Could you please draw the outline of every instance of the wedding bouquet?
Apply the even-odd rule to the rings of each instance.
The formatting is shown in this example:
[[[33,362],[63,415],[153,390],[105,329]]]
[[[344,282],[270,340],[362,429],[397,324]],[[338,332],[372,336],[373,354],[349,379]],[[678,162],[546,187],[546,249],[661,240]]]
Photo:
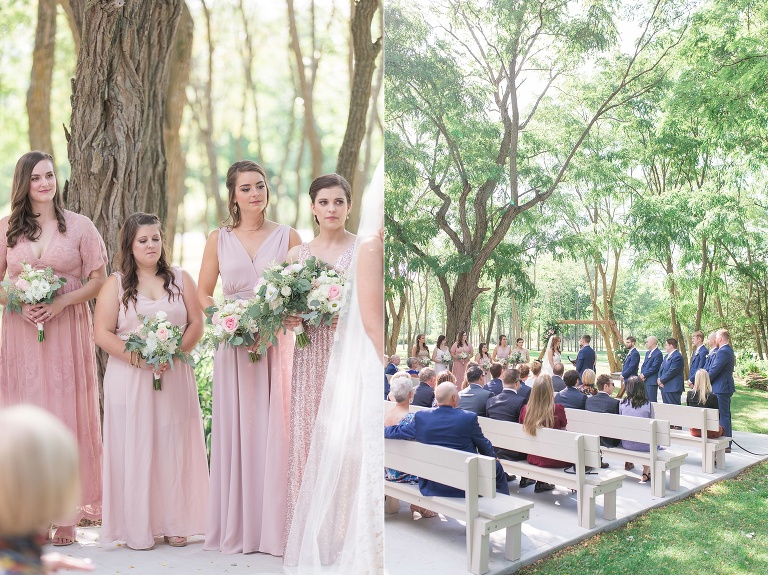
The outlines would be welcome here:
[[[517,351],[515,351],[510,353],[509,357],[507,358],[507,362],[509,366],[513,366],[519,364],[522,358],[522,354]]]
[[[499,358],[499,362],[501,363],[502,367],[506,368],[508,364],[509,360],[508,358]]]
[[[168,363],[173,370],[173,360],[178,357],[182,362],[193,365],[192,358],[180,350],[182,338],[182,328],[167,321],[167,313],[163,311],[158,311],[154,318],[139,315],[142,324],[127,336],[125,351],[136,352],[150,365],[157,367],[163,363]],[[161,375],[154,373],[154,390],[161,390]]]
[[[469,359],[469,354],[465,352],[462,352],[456,355],[459,360],[465,360]]]
[[[453,360],[450,351],[442,351],[444,352],[440,352],[439,356],[441,359],[441,363],[448,365],[452,364]]]
[[[481,363],[480,367],[484,370],[482,371],[487,372],[490,370],[492,363],[490,360],[485,360]]]
[[[424,367],[428,367],[431,363],[431,359],[428,357],[424,356],[420,356],[418,359],[419,363]]]
[[[28,304],[51,303],[57,290],[66,283],[66,279],[55,275],[51,266],[44,269],[33,269],[31,265],[23,261],[22,270],[15,283],[8,280],[1,282],[7,293],[8,299],[7,309],[22,313],[22,304]],[[38,343],[45,340],[43,322],[37,322],[38,336]]]
[[[312,281],[319,275],[318,260],[314,257],[310,257],[303,264],[293,263],[272,264],[266,268],[263,275],[254,287],[257,301],[262,302],[263,308],[271,312],[272,316],[281,320],[287,315],[294,314],[304,317],[312,314],[307,313],[309,306],[308,295],[313,287]],[[293,329],[296,336],[296,347],[302,348],[308,345],[310,341],[301,324]]]
[[[273,329],[263,329],[267,327],[274,327],[270,321],[274,316],[270,313],[264,314],[261,303],[257,297],[250,300],[236,299],[227,299],[205,309],[207,323],[214,327],[206,334],[206,341],[216,349],[221,344],[227,344],[233,347],[250,347],[255,343],[257,334],[264,333],[269,335],[257,351],[249,351],[249,359],[252,363],[261,359],[261,350],[266,348],[267,340],[275,344]]]
[[[309,313],[299,315],[313,326],[325,325],[331,325],[335,316],[339,314],[343,306],[348,289],[345,279],[332,269],[324,269],[320,268],[318,273],[311,282],[312,288],[307,296]]]

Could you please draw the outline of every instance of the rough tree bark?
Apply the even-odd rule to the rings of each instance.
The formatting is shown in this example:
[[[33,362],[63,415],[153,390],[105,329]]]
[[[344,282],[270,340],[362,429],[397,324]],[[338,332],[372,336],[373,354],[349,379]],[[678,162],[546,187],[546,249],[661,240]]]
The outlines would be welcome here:
[[[30,78],[30,84],[27,94],[26,104],[29,128],[30,149],[53,154],[51,135],[50,104],[50,96],[52,76],[55,57],[55,46],[57,7],[56,0],[38,0],[38,8],[35,41]]]
[[[167,198],[168,210],[165,224],[166,242],[170,253],[172,254],[178,219],[178,210],[184,194],[185,186],[186,164],[180,137],[180,127],[187,100],[186,89],[189,79],[194,23],[188,7],[184,3],[171,56],[165,118],[163,126],[163,134],[167,158]]]
[[[382,37],[373,42],[371,29],[373,18],[380,5],[380,0],[359,0],[355,3],[351,23],[351,30],[354,53],[354,69],[351,88],[349,109],[345,135],[337,159],[336,172],[344,177],[354,186],[360,152],[360,147],[366,132],[366,117],[369,109],[373,76],[375,69],[375,61],[382,48]],[[359,221],[359,208],[357,215]]]
[[[79,5],[78,10],[73,9],[72,3],[68,0],[59,0],[59,4],[62,6],[68,21],[72,34],[75,47],[75,53],[79,55],[82,23],[82,8],[84,3],[80,2]]]
[[[165,197],[166,167],[162,128],[168,82],[169,61],[176,28],[181,16],[183,0],[175,0],[146,4],[116,0],[72,0],[73,11],[82,14],[81,50],[78,56],[76,77],[73,82],[71,133],[68,137],[68,152],[72,173],[64,195],[69,208],[91,218],[104,239],[111,263],[118,249],[118,231],[126,217],[137,210],[152,210],[164,219],[166,204]]]

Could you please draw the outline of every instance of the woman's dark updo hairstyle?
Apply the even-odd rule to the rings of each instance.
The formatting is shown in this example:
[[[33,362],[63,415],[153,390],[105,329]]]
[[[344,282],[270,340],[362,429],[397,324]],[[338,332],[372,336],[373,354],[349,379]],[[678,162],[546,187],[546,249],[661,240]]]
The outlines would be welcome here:
[[[342,176],[334,173],[321,176],[317,178],[310,184],[309,193],[313,205],[319,190],[340,187],[344,191],[348,205],[351,205],[351,187],[348,181]],[[313,216],[316,223],[320,225],[317,216]]]
[[[181,293],[181,287],[176,284],[175,277],[167,260],[165,243],[161,224],[159,219],[156,215],[138,212],[133,214],[126,219],[120,231],[119,249],[116,260],[116,267],[121,272],[123,291],[122,302],[126,310],[130,301],[136,306],[138,281],[137,266],[132,250],[133,243],[140,226],[151,225],[157,226],[160,232],[162,242],[160,255],[157,265],[157,275],[163,278],[164,288],[172,301]],[[171,289],[172,285],[176,290]]]
[[[266,209],[269,205],[270,191],[265,170],[258,164],[250,160],[241,160],[232,164],[228,170],[226,180],[226,186],[228,190],[228,204],[229,218],[232,221],[231,228],[235,228],[241,223],[241,216],[239,208],[236,202],[236,183],[239,174],[245,172],[257,172],[263,176],[267,192],[267,198],[262,217],[266,218]]]
[[[19,158],[14,171],[11,194],[11,209],[6,236],[7,247],[11,248],[15,246],[19,238],[24,237],[33,242],[38,239],[42,231],[37,219],[39,215],[33,211],[30,196],[31,175],[34,168],[38,163],[44,160],[50,161],[55,170],[54,162],[51,155],[40,151],[30,151]],[[59,191],[57,181],[53,204],[58,225],[59,232],[63,234],[66,230],[63,200]]]

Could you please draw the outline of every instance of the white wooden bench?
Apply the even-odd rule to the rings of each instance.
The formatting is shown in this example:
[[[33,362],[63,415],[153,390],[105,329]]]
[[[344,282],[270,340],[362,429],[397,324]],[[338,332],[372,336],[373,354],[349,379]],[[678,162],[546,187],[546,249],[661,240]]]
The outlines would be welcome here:
[[[644,452],[625,449],[621,447],[601,447],[603,454],[610,454],[631,462],[650,466],[652,494],[657,497],[666,497],[666,475],[669,470],[669,490],[676,491],[680,485],[680,467],[684,464],[687,454],[667,449],[657,451],[657,446],[670,446],[670,430],[668,421],[621,415],[592,412],[578,409],[566,408],[567,424],[568,429],[575,432],[594,434],[612,438],[650,444],[650,452]]]
[[[425,496],[420,493],[419,486],[385,481],[385,493],[388,497],[386,511],[390,513],[398,511],[399,499],[466,522],[467,570],[478,575],[488,572],[490,533],[506,529],[505,557],[513,562],[521,557],[521,523],[528,519],[533,503],[514,497],[496,493],[496,467],[494,458],[434,445],[430,445],[412,441],[385,439],[385,463],[387,467],[464,490],[465,498]]]
[[[562,486],[576,491],[577,495],[578,523],[580,527],[592,529],[595,525],[595,501],[597,496],[603,495],[603,518],[607,520],[616,520],[616,491],[620,488],[625,477],[626,473],[601,469],[599,437],[546,428],[537,430],[536,436],[528,435],[520,424],[483,417],[478,417],[484,435],[496,447],[573,463],[575,467],[575,473],[567,473],[561,468],[547,468],[529,464],[526,460],[520,461],[500,460],[506,472]],[[586,465],[595,469],[590,475],[585,473]]]
[[[657,419],[666,420],[672,425],[688,428],[697,428],[701,430],[701,437],[693,437],[688,430],[670,430],[671,444],[697,449],[702,452],[702,468],[705,473],[713,473],[715,468],[725,469],[725,450],[732,438],[724,437],[708,439],[706,431],[719,431],[719,413],[717,409],[709,409],[701,407],[666,404],[661,403],[654,406],[654,414]]]

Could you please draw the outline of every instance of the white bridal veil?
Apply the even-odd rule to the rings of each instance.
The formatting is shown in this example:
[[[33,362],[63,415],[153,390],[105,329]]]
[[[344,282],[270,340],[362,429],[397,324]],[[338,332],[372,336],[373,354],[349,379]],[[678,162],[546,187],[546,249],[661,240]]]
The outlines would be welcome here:
[[[285,571],[292,574],[339,573],[361,575],[380,575],[383,571],[383,404],[381,400],[381,379],[383,364],[363,326],[355,280],[357,253],[348,276],[353,282],[348,312],[341,317],[337,329],[338,336],[333,348],[306,466],[285,553]],[[370,186],[363,198],[361,222],[358,233],[360,239],[379,234],[383,224],[383,162],[379,163]]]

